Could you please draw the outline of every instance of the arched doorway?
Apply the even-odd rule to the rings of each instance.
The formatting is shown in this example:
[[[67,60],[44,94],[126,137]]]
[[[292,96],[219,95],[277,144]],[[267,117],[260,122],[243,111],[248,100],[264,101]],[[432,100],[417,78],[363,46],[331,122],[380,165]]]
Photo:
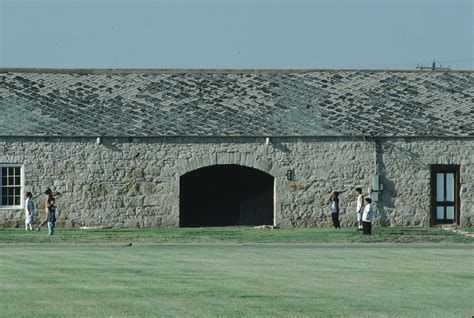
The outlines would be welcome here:
[[[270,175],[256,169],[237,165],[214,165],[189,172],[180,177],[180,227],[232,226],[239,225],[273,225],[273,200],[274,178]]]

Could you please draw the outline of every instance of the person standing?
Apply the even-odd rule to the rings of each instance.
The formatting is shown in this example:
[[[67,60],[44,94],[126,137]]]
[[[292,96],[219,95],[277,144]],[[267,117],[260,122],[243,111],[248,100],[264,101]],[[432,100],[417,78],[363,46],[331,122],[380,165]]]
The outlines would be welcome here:
[[[330,208],[333,224],[336,229],[340,228],[339,213],[339,197],[338,199],[339,192],[335,191],[331,194],[329,201],[330,201]]]
[[[47,223],[48,215],[48,207],[51,201],[52,200],[54,199],[54,195],[62,195],[62,193],[60,192],[54,192],[54,194],[50,188],[47,188],[46,192],[45,190],[45,218],[40,224],[38,228],[38,232],[42,226]]]
[[[358,230],[362,230],[363,228],[362,216],[364,209],[364,198],[362,194],[362,188],[358,187],[357,189],[356,187],[356,208],[357,216]]]
[[[27,191],[26,195],[25,206],[25,231],[29,231],[34,230],[32,226],[34,222],[35,213],[34,208],[34,203],[32,197],[32,193]]]
[[[365,206],[362,218],[363,224],[363,234],[367,235],[371,235],[371,230],[372,226],[371,225],[373,218],[374,212],[373,214],[373,209],[372,202],[371,198],[365,198],[366,205]]]
[[[56,199],[52,198],[48,206],[48,213],[47,217],[48,227],[48,234],[49,236],[53,235],[55,226],[56,218],[56,213],[55,200]]]

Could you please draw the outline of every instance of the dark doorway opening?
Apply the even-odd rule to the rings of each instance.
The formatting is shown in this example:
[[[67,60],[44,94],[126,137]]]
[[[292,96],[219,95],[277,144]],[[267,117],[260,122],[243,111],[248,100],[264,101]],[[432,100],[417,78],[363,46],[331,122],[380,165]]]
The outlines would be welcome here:
[[[215,165],[192,171],[180,177],[180,227],[194,227],[252,225],[273,225],[273,198],[274,178],[270,175],[256,169],[237,165]]]

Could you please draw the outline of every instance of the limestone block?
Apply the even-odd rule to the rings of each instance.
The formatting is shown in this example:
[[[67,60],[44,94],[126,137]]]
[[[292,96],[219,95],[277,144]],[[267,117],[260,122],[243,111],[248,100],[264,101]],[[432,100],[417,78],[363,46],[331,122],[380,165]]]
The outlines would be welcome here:
[[[133,168],[131,171],[131,176],[135,178],[142,178],[144,177],[144,173],[143,169],[139,168]]]
[[[228,153],[217,153],[217,164],[230,164],[230,157]]]
[[[143,206],[145,196],[134,196],[130,197],[125,197],[123,200],[123,202],[124,206],[129,208],[132,207],[139,207]]]
[[[144,197],[144,201],[143,205],[146,206],[159,206],[163,205],[163,197],[160,195],[147,195]]]

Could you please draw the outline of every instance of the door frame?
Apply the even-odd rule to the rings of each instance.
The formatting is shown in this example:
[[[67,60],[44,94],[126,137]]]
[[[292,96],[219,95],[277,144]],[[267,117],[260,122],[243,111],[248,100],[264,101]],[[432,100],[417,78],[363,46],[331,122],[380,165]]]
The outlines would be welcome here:
[[[460,225],[460,165],[431,165],[431,211],[430,226],[439,226],[445,224],[451,224]],[[454,173],[454,218],[452,223],[442,222],[437,222],[436,211],[436,173]]]

